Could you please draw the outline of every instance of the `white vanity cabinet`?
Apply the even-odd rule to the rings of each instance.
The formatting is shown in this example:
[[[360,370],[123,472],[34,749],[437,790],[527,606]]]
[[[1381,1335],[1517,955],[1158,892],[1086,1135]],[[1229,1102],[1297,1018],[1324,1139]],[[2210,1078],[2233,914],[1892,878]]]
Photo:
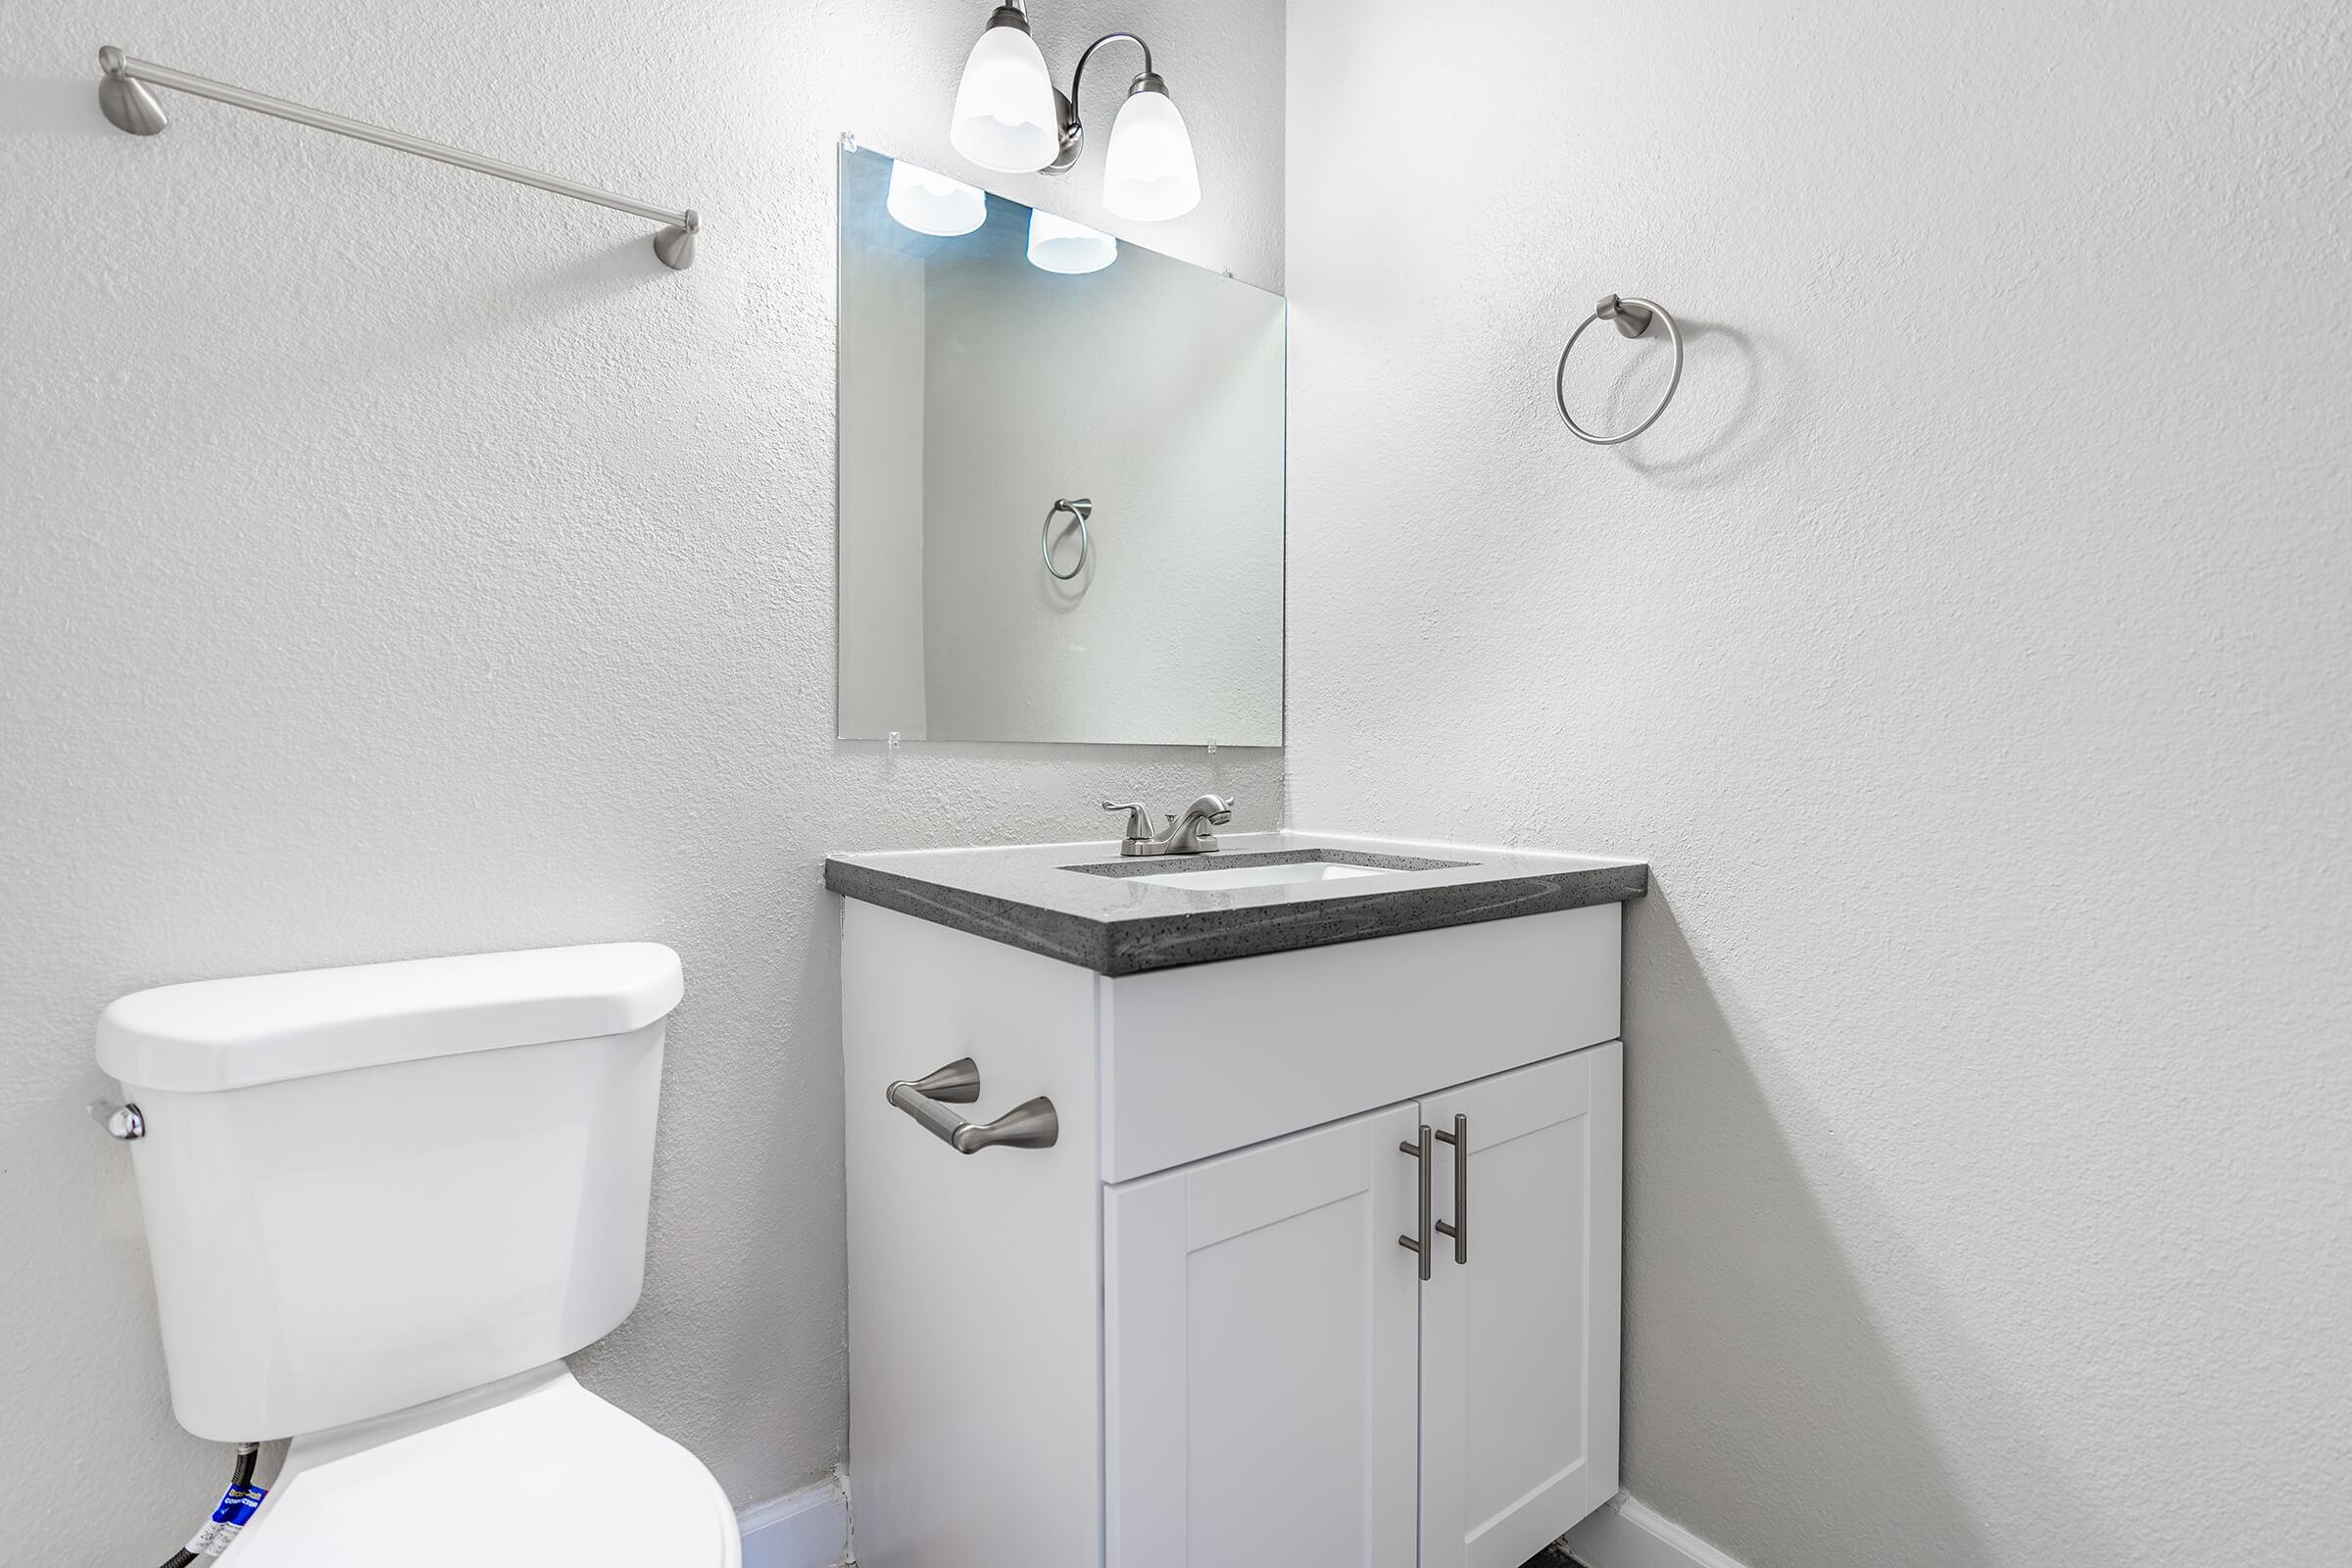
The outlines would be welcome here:
[[[1602,905],[1112,977],[851,899],[843,959],[850,1239],[851,1490],[858,1560],[865,1568],[1515,1568],[1616,1491],[1623,1067],[1618,1025],[1621,906]],[[993,1147],[963,1155],[938,1133],[957,1119],[992,1121],[1037,1096],[1052,1101],[1058,1127],[1052,1148]],[[978,1065],[978,1099],[913,1115],[886,1094],[962,1057]]]

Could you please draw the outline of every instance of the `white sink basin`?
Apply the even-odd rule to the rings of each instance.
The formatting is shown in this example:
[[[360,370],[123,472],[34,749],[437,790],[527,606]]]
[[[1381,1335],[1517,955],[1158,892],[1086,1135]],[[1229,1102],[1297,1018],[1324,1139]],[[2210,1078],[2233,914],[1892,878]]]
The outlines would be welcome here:
[[[1391,868],[1330,861],[1303,861],[1235,867],[1206,867],[1134,876],[1126,880],[1203,891],[1321,883],[1364,877],[1394,876],[1401,873]]]

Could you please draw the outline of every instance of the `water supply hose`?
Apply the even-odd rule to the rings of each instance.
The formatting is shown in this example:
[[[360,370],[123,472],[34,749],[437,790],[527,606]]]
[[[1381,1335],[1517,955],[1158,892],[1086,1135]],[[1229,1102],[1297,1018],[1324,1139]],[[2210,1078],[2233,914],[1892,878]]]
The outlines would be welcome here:
[[[232,1480],[223,1499],[222,1508],[228,1508],[231,1499],[250,1488],[257,1462],[259,1446],[258,1443],[244,1443],[237,1446]],[[200,1559],[193,1541],[190,1546],[179,1549],[163,1564],[163,1568],[188,1568]],[[204,1532],[200,1532],[198,1540],[202,1541]]]

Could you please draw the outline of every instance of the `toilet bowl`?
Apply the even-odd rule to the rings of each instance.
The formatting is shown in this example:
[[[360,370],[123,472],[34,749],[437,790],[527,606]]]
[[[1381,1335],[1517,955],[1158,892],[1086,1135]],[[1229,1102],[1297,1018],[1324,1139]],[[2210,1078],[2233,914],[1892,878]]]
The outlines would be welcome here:
[[[293,1440],[262,1505],[220,1560],[236,1568],[739,1568],[741,1543],[723,1490],[686,1448],[580,1386],[563,1359],[618,1327],[640,1297],[666,1015],[683,995],[680,962],[667,947],[633,943],[390,963],[168,986],[121,999],[100,1019],[97,1055],[138,1110],[127,1118],[175,1416],[191,1433],[220,1441]]]
[[[221,1558],[223,1568],[397,1568],[427,1561],[439,1568],[504,1568],[539,1562],[578,1568],[740,1568],[737,1520],[715,1479],[682,1446],[582,1388],[561,1362],[405,1412],[296,1439],[256,1519]]]

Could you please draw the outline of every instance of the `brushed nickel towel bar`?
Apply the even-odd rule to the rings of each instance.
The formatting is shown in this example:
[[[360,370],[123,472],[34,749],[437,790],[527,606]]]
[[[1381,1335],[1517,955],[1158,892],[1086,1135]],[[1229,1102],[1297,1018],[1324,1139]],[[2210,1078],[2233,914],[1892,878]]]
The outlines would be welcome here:
[[[110,44],[98,52],[104,74],[99,90],[100,106],[110,123],[134,135],[154,135],[166,128],[170,121],[148,88],[161,87],[183,92],[664,223],[652,242],[658,258],[671,270],[684,270],[693,263],[700,220],[695,210],[671,210],[453,147],[314,109],[130,57]]]
[[[1669,312],[1655,301],[1609,294],[1600,300],[1592,313],[1575,329],[1562,351],[1555,373],[1555,399],[1561,418],[1574,435],[1591,444],[1606,446],[1625,442],[1648,429],[1666,410],[1678,388],[1684,361],[1683,344],[1676,321]],[[1645,335],[1654,321],[1663,323],[1675,357],[1668,386],[1654,409],[1633,428],[1613,436],[1601,436],[1582,426],[1569,412],[1566,401],[1564,379],[1570,354],[1587,328],[1603,319],[1612,321],[1622,335],[1632,339]]]

